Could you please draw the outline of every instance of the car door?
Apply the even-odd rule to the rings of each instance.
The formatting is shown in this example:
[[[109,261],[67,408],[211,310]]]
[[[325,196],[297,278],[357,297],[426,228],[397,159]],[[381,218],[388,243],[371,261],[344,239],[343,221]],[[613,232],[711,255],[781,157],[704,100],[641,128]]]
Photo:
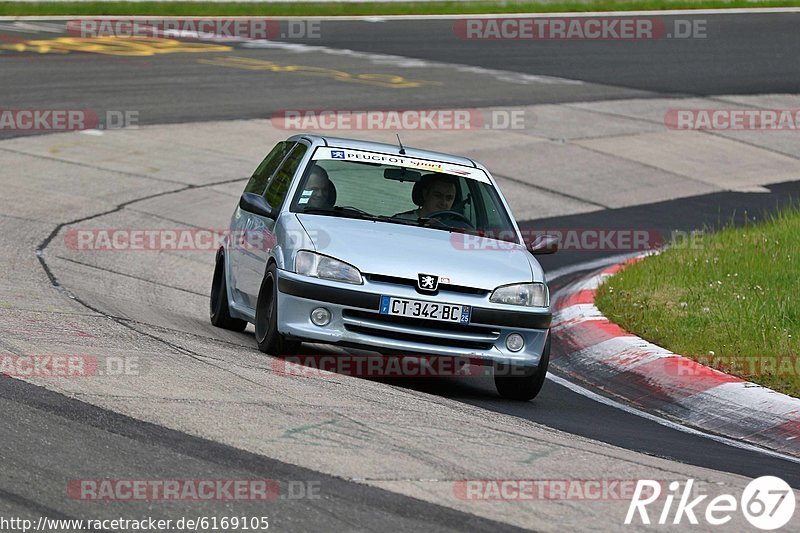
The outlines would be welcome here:
[[[275,229],[276,220],[251,213],[249,217],[247,231],[251,244],[244,251],[241,256],[242,263],[241,267],[244,292],[250,307],[254,309],[266,267],[272,248],[276,242]],[[267,202],[278,211],[282,208],[291,184],[309,147],[301,141],[292,146],[290,151],[271,178],[263,195]]]
[[[237,206],[231,221],[230,227],[231,231],[228,252],[228,263],[230,270],[230,286],[234,303],[248,307],[253,307],[247,296],[247,272],[242,268],[246,263],[243,258],[249,247],[249,229],[253,223],[253,214],[243,210]],[[264,195],[270,179],[275,173],[280,165],[289,154],[295,143],[287,141],[278,142],[253,173],[243,192]]]

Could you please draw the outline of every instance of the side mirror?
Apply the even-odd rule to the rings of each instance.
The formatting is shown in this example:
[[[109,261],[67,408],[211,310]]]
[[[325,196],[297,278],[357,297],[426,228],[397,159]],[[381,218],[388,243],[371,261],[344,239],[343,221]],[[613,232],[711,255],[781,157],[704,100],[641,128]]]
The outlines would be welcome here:
[[[269,205],[269,204],[261,195],[246,192],[241,195],[239,206],[242,210],[272,219],[276,218],[278,213],[276,209]]]
[[[552,254],[558,252],[559,242],[559,236],[548,234],[542,234],[536,236],[532,241],[528,243],[528,249],[532,254],[537,255]]]

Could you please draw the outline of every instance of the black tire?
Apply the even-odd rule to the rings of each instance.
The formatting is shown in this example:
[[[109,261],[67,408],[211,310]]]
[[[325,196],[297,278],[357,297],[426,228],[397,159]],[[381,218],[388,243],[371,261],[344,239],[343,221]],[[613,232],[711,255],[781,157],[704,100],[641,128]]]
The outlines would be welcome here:
[[[220,250],[217,255],[210,296],[210,321],[214,326],[229,330],[240,332],[244,331],[247,325],[247,321],[231,317],[228,304],[227,291],[223,252]]]
[[[289,340],[278,332],[277,325],[277,267],[273,262],[267,269],[263,278],[256,306],[255,335],[259,350],[268,354],[278,356],[295,354],[299,348],[301,342]]]
[[[494,377],[495,385],[499,394],[506,399],[528,401],[536,397],[541,390],[544,383],[549,362],[551,338],[549,333],[538,367],[531,369],[504,365],[497,367],[501,374]],[[501,375],[507,373],[508,375]]]

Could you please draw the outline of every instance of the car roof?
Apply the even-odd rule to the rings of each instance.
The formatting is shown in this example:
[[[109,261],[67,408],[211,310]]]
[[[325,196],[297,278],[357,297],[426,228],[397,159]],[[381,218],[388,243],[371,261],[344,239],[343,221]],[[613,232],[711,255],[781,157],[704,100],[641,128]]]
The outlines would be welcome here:
[[[399,149],[399,145],[362,140],[316,135],[312,134],[302,134],[291,137],[290,140],[298,140],[301,138],[305,138],[316,144],[333,147],[359,150],[372,151],[383,153],[398,153]],[[476,168],[483,168],[481,165],[477,164],[471,159],[459,156],[438,152],[419,149],[403,145],[408,157],[433,160]]]

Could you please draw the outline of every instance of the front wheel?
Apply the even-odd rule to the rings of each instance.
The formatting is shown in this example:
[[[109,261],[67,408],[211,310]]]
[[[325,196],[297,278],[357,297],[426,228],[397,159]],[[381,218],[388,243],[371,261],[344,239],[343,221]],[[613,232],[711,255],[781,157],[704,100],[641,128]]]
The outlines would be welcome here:
[[[499,394],[504,398],[522,401],[528,401],[536,397],[541,390],[544,383],[549,362],[551,335],[549,334],[538,366],[534,368],[516,367],[512,365],[498,365],[498,370],[509,375],[495,375],[495,384]]]
[[[299,347],[300,343],[296,341],[291,341],[279,333],[277,322],[277,302],[278,298],[277,285],[277,266],[273,263],[268,268],[263,278],[257,301],[255,323],[255,334],[259,350],[271,355],[290,355],[296,353]]]

